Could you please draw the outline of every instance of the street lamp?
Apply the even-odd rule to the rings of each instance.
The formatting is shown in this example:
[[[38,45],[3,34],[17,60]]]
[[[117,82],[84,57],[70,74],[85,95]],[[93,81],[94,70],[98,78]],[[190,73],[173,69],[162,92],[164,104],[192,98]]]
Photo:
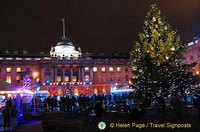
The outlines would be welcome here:
[[[33,75],[34,79],[35,78],[38,76],[38,72],[34,72]]]
[[[35,90],[36,94],[35,95],[37,98],[37,89],[38,83],[37,82],[38,72],[33,72],[33,76],[35,80]]]
[[[37,96],[37,89],[38,83],[37,82],[38,72],[33,72],[32,76],[34,77],[35,81],[35,94],[33,104],[34,102],[34,113],[35,111],[35,103]]]

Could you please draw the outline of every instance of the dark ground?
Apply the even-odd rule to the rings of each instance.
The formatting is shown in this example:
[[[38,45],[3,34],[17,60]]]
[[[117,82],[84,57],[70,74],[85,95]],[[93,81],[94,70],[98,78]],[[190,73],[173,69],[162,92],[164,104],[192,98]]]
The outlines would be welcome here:
[[[159,113],[158,114],[156,110],[147,110],[147,111],[144,116],[140,117],[141,118],[137,121],[132,120],[134,119],[129,119],[129,115],[127,113],[121,112],[120,113],[114,112],[108,112],[104,115],[103,116],[98,118],[96,117],[91,117],[85,116],[83,116],[88,114],[81,113],[83,114],[79,114],[72,112],[54,112],[44,113],[40,115],[44,115],[46,116],[41,116],[42,121],[40,120],[36,120],[36,117],[35,119],[28,122],[24,121],[19,122],[19,124],[16,130],[16,132],[35,132],[46,131],[50,132],[51,131],[82,132],[91,132],[102,131],[102,130],[98,129],[97,125],[100,121],[104,121],[107,125],[105,131],[104,129],[103,131],[108,132],[116,132],[143,131],[148,132],[152,131],[161,132],[192,132],[199,131],[200,127],[200,122],[198,118],[198,111],[194,108],[188,108],[185,112],[183,122],[182,120],[181,124],[191,124],[191,128],[180,128],[172,129],[164,127],[165,128],[151,128],[148,126],[147,128],[139,129],[134,127],[128,128],[112,128],[109,126],[111,122],[112,123],[116,124],[117,123],[122,123],[131,124],[135,122],[135,123],[139,124],[156,123],[160,124],[165,123],[179,124],[181,122],[177,121],[176,116],[172,113],[163,114],[165,113]],[[1,115],[0,124],[0,130],[3,131],[3,120]],[[43,123],[43,128],[45,128],[46,129],[42,129],[42,125]]]

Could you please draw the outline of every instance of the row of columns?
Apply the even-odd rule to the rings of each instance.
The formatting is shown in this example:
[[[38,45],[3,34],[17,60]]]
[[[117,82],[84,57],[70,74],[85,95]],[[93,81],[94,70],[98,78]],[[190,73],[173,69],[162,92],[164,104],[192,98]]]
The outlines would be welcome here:
[[[78,69],[78,78],[77,82],[84,82],[85,80],[85,75],[88,73],[85,73],[85,67],[83,66],[79,66]],[[57,83],[57,75],[58,67],[52,67],[50,71],[51,71],[49,75],[50,75],[50,82],[53,83]],[[41,69],[41,82],[44,83],[45,83],[45,76],[48,74],[45,74],[45,69],[43,66]],[[90,82],[93,82],[93,71],[92,67],[89,67],[89,76]],[[65,82],[65,71],[67,67],[62,67],[61,70],[62,74],[61,78],[62,76],[62,82]],[[69,67],[70,71],[70,81],[72,84],[73,80],[73,74],[74,76],[73,70],[73,66],[71,66]],[[76,66],[75,68],[77,68]]]

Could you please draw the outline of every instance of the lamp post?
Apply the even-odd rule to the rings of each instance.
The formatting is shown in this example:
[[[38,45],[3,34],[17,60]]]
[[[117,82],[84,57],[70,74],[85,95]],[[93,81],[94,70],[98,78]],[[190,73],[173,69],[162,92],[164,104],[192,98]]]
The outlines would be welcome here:
[[[38,72],[34,72],[33,75],[33,76],[35,80],[35,92],[36,92],[35,96],[37,96],[37,89],[38,83],[37,82]]]
[[[35,103],[37,96],[37,84],[38,86],[37,82],[38,72],[34,72],[33,75],[35,82],[35,92],[36,92],[34,96],[34,102],[33,100],[34,106],[34,113],[35,111]]]

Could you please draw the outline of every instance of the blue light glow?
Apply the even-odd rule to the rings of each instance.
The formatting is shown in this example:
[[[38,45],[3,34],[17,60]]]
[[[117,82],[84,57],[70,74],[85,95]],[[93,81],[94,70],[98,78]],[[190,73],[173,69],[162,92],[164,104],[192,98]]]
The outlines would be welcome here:
[[[114,92],[118,89],[116,88],[118,87],[114,86],[112,88],[111,86],[111,91]]]
[[[85,78],[85,82],[89,82],[89,78]]]
[[[127,86],[118,88],[117,86],[113,86],[112,88],[111,86],[111,92],[132,92],[136,89],[128,88]]]
[[[46,76],[45,83],[50,83],[50,77],[48,76]]]

